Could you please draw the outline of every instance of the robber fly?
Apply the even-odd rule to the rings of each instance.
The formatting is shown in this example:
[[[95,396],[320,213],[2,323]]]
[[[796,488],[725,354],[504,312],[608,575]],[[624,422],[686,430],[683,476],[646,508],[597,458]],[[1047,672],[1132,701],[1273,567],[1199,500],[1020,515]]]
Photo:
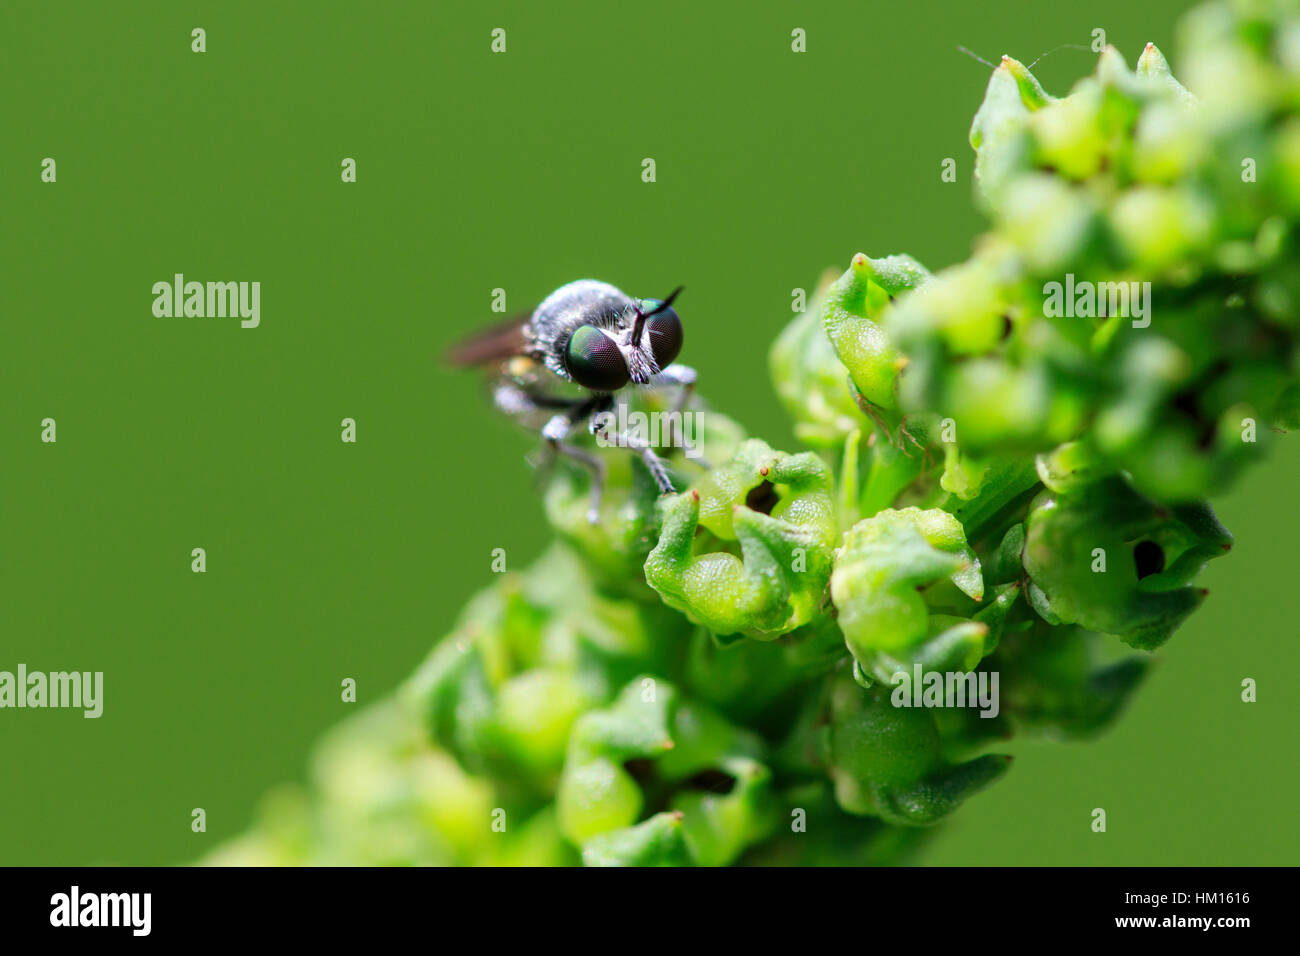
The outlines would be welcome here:
[[[589,520],[596,521],[606,473],[602,456],[568,441],[575,430],[585,426],[589,433],[638,452],[662,494],[674,491],[663,460],[643,437],[629,433],[609,434],[610,412],[625,387],[680,387],[673,411],[682,412],[695,386],[696,371],[674,362],[683,344],[682,322],[672,303],[683,289],[677,288],[665,299],[634,299],[608,283],[587,279],[567,283],[549,295],[530,315],[484,331],[452,349],[448,357],[456,365],[496,365],[497,373],[492,392],[494,404],[510,418],[539,433],[553,453],[564,455],[592,471],[592,497]],[[668,420],[680,423],[679,413]]]

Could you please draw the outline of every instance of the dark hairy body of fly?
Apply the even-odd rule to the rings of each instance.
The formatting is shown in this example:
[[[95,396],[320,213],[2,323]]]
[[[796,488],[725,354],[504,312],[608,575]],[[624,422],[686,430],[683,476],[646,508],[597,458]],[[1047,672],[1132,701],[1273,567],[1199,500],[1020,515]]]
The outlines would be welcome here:
[[[539,305],[525,327],[524,334],[529,352],[535,357],[542,360],[550,371],[568,381],[571,377],[564,363],[565,345],[572,333],[582,325],[591,325],[608,330],[621,339],[631,330],[637,314],[637,302],[614,286],[597,280],[584,279],[569,283],[556,290]],[[650,361],[640,360],[640,355],[629,355],[629,370],[634,380],[648,380],[659,371]]]
[[[677,423],[667,443],[669,448],[680,447],[701,466],[704,460],[685,445],[680,422],[696,383],[696,371],[675,361],[683,342],[682,322],[672,305],[681,286],[664,299],[633,299],[611,284],[583,278],[555,289],[529,316],[491,327],[452,348],[448,358],[457,365],[496,365],[493,399],[497,407],[516,422],[540,433],[552,453],[565,456],[591,471],[591,503],[588,520],[597,521],[605,475],[604,460],[593,450],[571,443],[570,436],[583,426],[603,443],[620,446],[638,453],[662,494],[675,490],[666,465],[648,438],[625,427],[611,412],[628,400],[627,388],[677,388],[677,395],[666,415]]]

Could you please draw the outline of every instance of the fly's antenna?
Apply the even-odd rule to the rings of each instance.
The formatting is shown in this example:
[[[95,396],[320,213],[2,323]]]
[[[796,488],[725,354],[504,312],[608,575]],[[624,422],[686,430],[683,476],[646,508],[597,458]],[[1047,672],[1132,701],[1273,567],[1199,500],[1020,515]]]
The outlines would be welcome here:
[[[1062,49],[1068,48],[1078,50],[1088,51],[1090,48],[1084,45],[1067,43],[1058,46],[1044,53],[1027,66],[1031,68],[1047,56]]]
[[[991,63],[973,52],[964,46],[958,45],[956,49],[979,62],[987,66],[991,69],[995,68],[994,64]]]
[[[1069,43],[1065,43],[1051,49],[1041,55],[1028,65],[1029,70],[1047,56],[1062,49],[1090,50],[1087,46]],[[957,50],[991,69],[996,69],[995,65],[964,46],[958,45]]]
[[[638,306],[634,306],[637,318],[632,331],[631,341],[633,346],[639,348],[645,322],[649,318],[669,307],[678,295],[684,290],[684,286],[679,286],[665,299],[657,306],[648,313],[642,313]]]

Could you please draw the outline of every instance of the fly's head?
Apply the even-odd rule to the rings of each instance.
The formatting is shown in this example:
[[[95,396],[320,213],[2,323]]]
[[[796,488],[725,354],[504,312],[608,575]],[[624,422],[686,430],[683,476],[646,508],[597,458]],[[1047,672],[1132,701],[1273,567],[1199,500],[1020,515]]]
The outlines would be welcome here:
[[[681,349],[683,338],[682,322],[672,303],[681,291],[680,287],[663,300],[645,299],[636,301],[611,324],[581,323],[569,333],[562,346],[561,363],[566,376],[579,385],[592,391],[605,393],[617,391],[629,384],[647,385],[656,374],[675,360]]]

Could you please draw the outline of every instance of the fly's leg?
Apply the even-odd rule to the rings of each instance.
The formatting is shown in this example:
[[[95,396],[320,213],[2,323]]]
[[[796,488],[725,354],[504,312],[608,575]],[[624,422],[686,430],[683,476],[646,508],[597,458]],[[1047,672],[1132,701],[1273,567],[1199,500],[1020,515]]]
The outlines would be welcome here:
[[[604,399],[569,399],[551,396],[520,387],[514,383],[504,382],[494,390],[494,401],[498,408],[517,420],[525,420],[538,411],[544,409],[561,409],[542,427],[542,436],[550,453],[549,464],[557,453],[578,462],[591,471],[591,498],[587,518],[593,524],[598,521],[606,474],[605,461],[600,456],[566,441],[576,422],[588,416],[603,403]]]
[[[606,466],[604,460],[597,454],[564,442],[555,442],[552,446],[558,452],[588,467],[592,471],[590,501],[587,516],[588,522],[592,524],[598,523],[606,476]]]
[[[696,386],[697,372],[691,367],[674,363],[661,370],[654,380],[655,385],[676,385],[681,387],[669,413],[672,430],[670,441],[674,447],[681,447],[686,458],[690,459],[706,469],[712,467],[703,458],[695,444],[686,442],[682,428],[685,414],[694,414],[686,409]]]
[[[564,441],[574,427],[575,419],[590,412],[590,402],[583,402],[572,410],[555,415],[543,426],[542,437],[554,451],[586,466],[591,472],[591,498],[587,515],[588,521],[593,524],[598,523],[606,476],[606,466],[604,460],[597,454]]]
[[[611,444],[637,451],[648,469],[661,494],[670,494],[675,490],[667,471],[664,461],[647,442],[627,431],[611,434],[601,418],[597,417],[592,420],[592,432]]]
[[[921,450],[922,456],[923,468],[928,468],[931,463],[930,449],[909,432],[906,427],[906,416],[900,420],[899,430],[900,434],[900,440],[904,437]]]
[[[604,400],[592,408],[588,431],[603,443],[631,449],[639,452],[661,494],[673,493],[675,489],[668,475],[665,463],[648,442],[627,430],[611,433],[610,426],[615,417],[610,413],[613,402],[613,396],[605,396]]]
[[[897,448],[904,457],[911,458],[912,454],[908,451],[903,439],[907,439],[914,445],[924,451],[926,447],[912,435],[906,428],[904,422],[900,421],[898,438],[896,440],[892,431],[878,409],[863,397],[850,381],[850,390],[853,398],[861,411],[872,420],[878,430],[893,447]]]

